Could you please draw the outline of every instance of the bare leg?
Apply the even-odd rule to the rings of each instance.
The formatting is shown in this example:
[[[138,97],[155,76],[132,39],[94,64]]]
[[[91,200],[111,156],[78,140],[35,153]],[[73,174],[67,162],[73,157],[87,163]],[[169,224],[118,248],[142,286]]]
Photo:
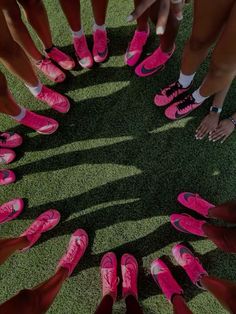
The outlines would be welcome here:
[[[140,31],[147,31],[148,27],[148,21],[149,15],[151,11],[150,9],[149,9],[145,11],[140,18],[137,19],[137,30]],[[140,4],[141,0],[134,0],[134,3],[135,7]]]
[[[108,0],[92,0],[92,5],[95,22],[98,25],[104,25],[105,23],[107,8],[108,4]]]
[[[55,299],[62,286],[62,285],[68,276],[68,269],[60,268],[56,273],[56,274],[46,281],[37,287],[31,290],[22,290],[20,293],[4,303],[4,304],[0,305],[0,313],[17,313],[17,309],[21,308],[21,314],[29,314],[33,313],[38,314],[46,313],[49,308]]]
[[[78,0],[69,0],[71,1],[65,0],[60,0],[60,4],[65,15],[72,31],[76,32],[80,30],[81,28],[81,24],[80,5],[80,1]]]
[[[176,314],[192,314],[192,312],[187,305],[184,298],[180,295],[175,295],[173,298],[172,302],[173,306],[173,313]]]
[[[204,224],[202,228],[204,232],[205,235],[221,249],[226,252],[232,253],[236,253],[236,228],[234,227],[230,227],[232,228],[214,226],[207,223],[205,224]]]
[[[236,42],[232,39],[236,38],[236,6],[235,1],[231,10],[230,15],[226,23],[216,46],[213,52],[210,69],[200,89],[200,94],[205,97],[213,95],[230,85],[233,80],[235,76],[236,66]]]
[[[0,239],[0,265],[4,263],[12,254],[18,250],[22,249],[28,246],[29,244],[27,237],[20,237],[18,238],[4,239]]]
[[[236,284],[232,283],[232,282],[215,278],[208,276],[206,276],[201,279],[201,282],[202,286],[206,288],[226,309],[227,310],[232,313],[236,313],[236,301],[235,303],[236,297]]]
[[[113,298],[109,295],[105,295],[107,296],[104,296],[101,302],[95,312],[95,314],[112,314],[113,300]]]
[[[31,25],[34,29],[41,40],[44,46],[44,49],[48,49],[52,47],[53,43],[47,12],[45,8],[44,4],[42,0],[18,0],[19,3],[23,6],[27,19]]]
[[[38,79],[36,75],[28,58],[22,49],[13,39],[10,33],[8,28],[4,16],[0,10],[0,25],[1,23],[0,32],[0,39],[1,37],[0,46],[0,61],[4,64],[6,68],[19,78],[24,81],[27,85],[32,86],[37,86],[38,82]],[[0,79],[3,81],[3,78]]]
[[[1,5],[4,14],[11,33],[13,37],[22,47],[29,56],[35,61],[40,61],[43,57],[39,50],[37,48],[30,35],[28,30],[23,22],[21,18],[21,14],[20,9],[16,1],[14,0],[2,0]]]
[[[232,0],[227,1],[223,0],[216,0],[214,3],[214,13],[212,10],[212,3],[204,0],[194,0],[194,18],[192,32],[191,36],[185,46],[182,59],[181,71],[186,75],[190,75],[196,72],[200,65],[206,57],[208,53],[210,47],[214,44],[218,37],[231,9],[232,5],[234,1]]]
[[[212,218],[216,218],[221,219],[227,222],[232,223],[236,223],[236,201],[229,201],[227,202],[210,209],[209,212],[209,217]]]

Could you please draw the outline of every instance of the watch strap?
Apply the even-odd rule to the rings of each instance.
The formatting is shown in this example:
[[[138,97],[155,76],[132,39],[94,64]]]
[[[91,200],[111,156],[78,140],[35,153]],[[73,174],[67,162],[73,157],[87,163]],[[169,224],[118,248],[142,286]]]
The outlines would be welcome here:
[[[214,107],[216,106],[211,106],[210,108],[210,112],[220,113],[219,114],[222,112],[222,108]]]

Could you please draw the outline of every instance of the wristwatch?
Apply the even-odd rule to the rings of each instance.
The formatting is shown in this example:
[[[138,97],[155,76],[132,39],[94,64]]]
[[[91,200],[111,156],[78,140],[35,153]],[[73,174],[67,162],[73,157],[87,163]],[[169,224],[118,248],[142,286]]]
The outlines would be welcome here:
[[[232,117],[228,117],[227,119],[231,121],[234,125],[235,128],[236,126],[236,120]]]
[[[211,106],[210,108],[210,112],[214,112],[220,114],[222,112],[222,108],[214,107],[216,106]]]

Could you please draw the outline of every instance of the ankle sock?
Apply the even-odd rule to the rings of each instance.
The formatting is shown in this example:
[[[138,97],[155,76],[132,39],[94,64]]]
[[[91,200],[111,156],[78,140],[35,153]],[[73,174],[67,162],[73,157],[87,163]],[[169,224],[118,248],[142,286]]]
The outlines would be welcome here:
[[[73,37],[77,38],[81,38],[84,34],[83,28],[81,27],[82,28],[78,31],[75,31],[71,30],[72,34]]]
[[[181,84],[183,88],[187,88],[192,82],[194,78],[195,74],[194,72],[192,75],[186,75],[181,72],[180,73],[179,80],[178,80],[180,84]]]
[[[25,118],[26,112],[26,108],[19,106],[20,110],[21,110],[19,114],[16,116],[11,116],[14,120],[19,121],[23,120],[24,116]]]
[[[205,101],[209,96],[206,97],[201,95],[200,92],[200,90],[201,86],[199,89],[195,91],[192,95],[195,100],[197,103],[201,103]]]
[[[100,30],[105,31],[106,29],[106,25],[105,24],[101,25],[97,25],[94,21],[93,30],[94,33],[96,30]]]
[[[40,94],[43,85],[39,82],[38,85],[31,87],[33,86],[30,86],[26,85],[26,86],[33,95],[35,97]]]

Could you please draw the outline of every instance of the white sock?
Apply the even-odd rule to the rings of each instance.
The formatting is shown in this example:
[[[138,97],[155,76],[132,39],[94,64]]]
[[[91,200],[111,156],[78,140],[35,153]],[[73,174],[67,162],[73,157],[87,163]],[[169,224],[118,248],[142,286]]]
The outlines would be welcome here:
[[[81,29],[79,31],[75,31],[71,30],[72,34],[73,37],[80,38],[84,35],[84,31],[82,26]]]
[[[100,30],[105,31],[106,29],[106,25],[105,24],[101,25],[97,25],[94,21],[93,30],[94,33],[96,30]]]
[[[199,89],[195,91],[192,95],[195,100],[197,103],[201,103],[207,99],[208,98],[210,97],[208,96],[206,97],[201,95],[200,92],[200,90],[201,86]]]
[[[186,75],[181,72],[180,73],[179,80],[178,80],[179,82],[182,86],[184,88],[188,87],[192,82],[195,75],[195,73],[194,73],[191,75]]]
[[[21,110],[19,115],[15,116],[11,116],[14,120],[19,121],[20,121],[25,117],[26,113],[26,108],[19,106],[20,110]]]
[[[26,86],[33,95],[34,96],[36,97],[39,93],[40,95],[40,93],[42,89],[42,85],[39,81],[38,85],[31,87],[33,86],[26,85]]]

